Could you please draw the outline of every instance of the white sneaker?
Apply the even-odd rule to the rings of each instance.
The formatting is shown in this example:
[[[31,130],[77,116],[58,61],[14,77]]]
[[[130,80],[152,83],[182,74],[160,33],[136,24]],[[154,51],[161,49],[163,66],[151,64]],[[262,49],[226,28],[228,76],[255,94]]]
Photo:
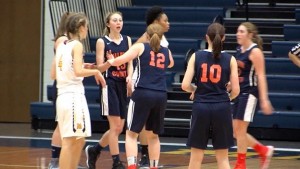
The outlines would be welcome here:
[[[270,162],[274,152],[274,147],[272,146],[266,146],[268,149],[267,153],[265,155],[261,156],[261,168],[259,169],[268,169],[270,164]]]
[[[59,162],[58,158],[52,158],[48,166],[48,169],[59,169]]]

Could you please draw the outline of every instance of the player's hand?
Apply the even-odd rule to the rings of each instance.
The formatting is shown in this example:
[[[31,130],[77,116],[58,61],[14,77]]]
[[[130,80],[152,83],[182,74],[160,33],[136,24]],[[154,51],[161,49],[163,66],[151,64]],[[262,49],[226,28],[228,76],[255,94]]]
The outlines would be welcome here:
[[[195,92],[192,92],[189,98],[191,99],[189,100],[194,100],[194,96]]]
[[[127,97],[130,97],[131,96],[133,91],[132,90],[132,84],[133,86],[131,78],[129,77],[126,78],[127,86]]]
[[[231,83],[229,82],[224,86],[226,86],[227,92],[229,92],[230,93],[232,89]]]
[[[102,87],[105,87],[106,86],[106,82],[103,76],[100,72],[100,71],[95,75],[95,79],[98,86],[99,85],[101,84]]]
[[[265,100],[261,100],[260,103],[260,107],[262,111],[265,115],[271,115],[272,114],[274,110],[272,105],[270,101],[267,99]]]
[[[109,60],[114,59],[114,57],[111,51],[112,50],[110,50],[106,52],[106,56],[107,60]]]

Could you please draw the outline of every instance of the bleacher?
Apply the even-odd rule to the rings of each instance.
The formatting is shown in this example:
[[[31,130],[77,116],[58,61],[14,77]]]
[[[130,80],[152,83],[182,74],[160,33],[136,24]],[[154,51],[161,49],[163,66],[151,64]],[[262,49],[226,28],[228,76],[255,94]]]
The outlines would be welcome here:
[[[169,18],[170,24],[170,29],[166,36],[169,42],[169,47],[173,54],[175,62],[174,68],[170,69],[167,75],[168,79],[168,101],[165,120],[165,135],[173,136],[186,137],[188,132],[189,127],[192,103],[189,99],[189,95],[181,90],[180,84],[184,71],[184,62],[185,54],[190,48],[197,49],[203,48],[204,39],[207,27],[212,21],[215,16],[220,15],[225,18],[226,36],[226,40],[224,47],[228,52],[233,54],[236,47],[236,40],[235,35],[237,27],[240,23],[245,21],[245,6],[239,6],[235,4],[235,0],[212,0],[208,1],[202,0],[153,0],[149,1],[137,0],[132,0],[132,7],[119,7],[118,9],[123,13],[124,23],[122,34],[131,36],[134,42],[146,29],[144,18],[146,10],[153,5],[159,5],[164,8]],[[258,112],[250,126],[249,131],[257,137],[261,139],[286,140],[300,140],[300,103],[300,69],[293,64],[288,58],[287,54],[291,47],[299,42],[300,26],[300,3],[292,0],[288,0],[283,3],[278,0],[276,6],[271,7],[262,0],[249,0],[249,20],[257,25],[261,35],[264,40],[264,50],[266,65],[266,69],[270,99],[275,109],[274,115],[264,116],[261,111]],[[107,128],[107,123],[106,119],[100,116],[99,93],[99,88],[96,84],[93,77],[89,77],[84,79],[85,90],[91,116],[93,132],[104,132]],[[32,119],[32,125],[34,129],[40,129],[53,128],[54,121],[53,108],[52,103],[38,102],[31,102],[30,107]],[[91,51],[85,54],[85,62],[95,63],[95,46],[98,36],[90,36],[89,42]],[[47,88],[48,100],[52,101],[51,91],[53,87],[49,84]]]

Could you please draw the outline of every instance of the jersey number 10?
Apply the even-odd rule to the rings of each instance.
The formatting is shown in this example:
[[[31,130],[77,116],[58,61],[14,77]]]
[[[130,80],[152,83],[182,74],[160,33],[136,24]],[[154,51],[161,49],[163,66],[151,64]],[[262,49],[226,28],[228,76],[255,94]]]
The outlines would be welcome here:
[[[201,65],[202,73],[200,81],[203,82],[208,82],[208,78],[212,83],[218,83],[220,80],[221,76],[221,72],[222,70],[220,65],[214,65],[216,64],[211,65],[208,69],[208,67],[207,63],[204,63]],[[209,69],[209,73],[208,71]]]

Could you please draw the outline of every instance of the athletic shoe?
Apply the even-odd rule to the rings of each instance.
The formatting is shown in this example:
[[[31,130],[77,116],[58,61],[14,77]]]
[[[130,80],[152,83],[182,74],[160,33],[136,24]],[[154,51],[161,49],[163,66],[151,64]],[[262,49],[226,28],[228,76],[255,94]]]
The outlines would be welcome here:
[[[137,165],[131,165],[126,168],[128,169],[137,169],[136,166]]]
[[[125,169],[125,168],[121,161],[118,162],[113,164],[112,169]]]
[[[57,158],[52,158],[48,166],[48,169],[59,169],[59,159]]]
[[[148,155],[143,155],[140,160],[138,165],[140,169],[149,169],[150,164]]]
[[[100,153],[97,153],[92,145],[88,145],[85,149],[86,156],[87,160],[86,162],[88,169],[96,169],[96,162],[100,155]]]
[[[261,160],[261,164],[260,169],[268,169],[269,167],[270,162],[273,155],[274,149],[274,147],[272,146],[265,146],[269,149],[268,150],[265,155],[262,155],[260,156]]]
[[[239,163],[237,162],[234,168],[235,169],[246,169],[246,165],[244,164]]]
[[[77,168],[78,169],[85,169],[87,168],[79,164]]]

